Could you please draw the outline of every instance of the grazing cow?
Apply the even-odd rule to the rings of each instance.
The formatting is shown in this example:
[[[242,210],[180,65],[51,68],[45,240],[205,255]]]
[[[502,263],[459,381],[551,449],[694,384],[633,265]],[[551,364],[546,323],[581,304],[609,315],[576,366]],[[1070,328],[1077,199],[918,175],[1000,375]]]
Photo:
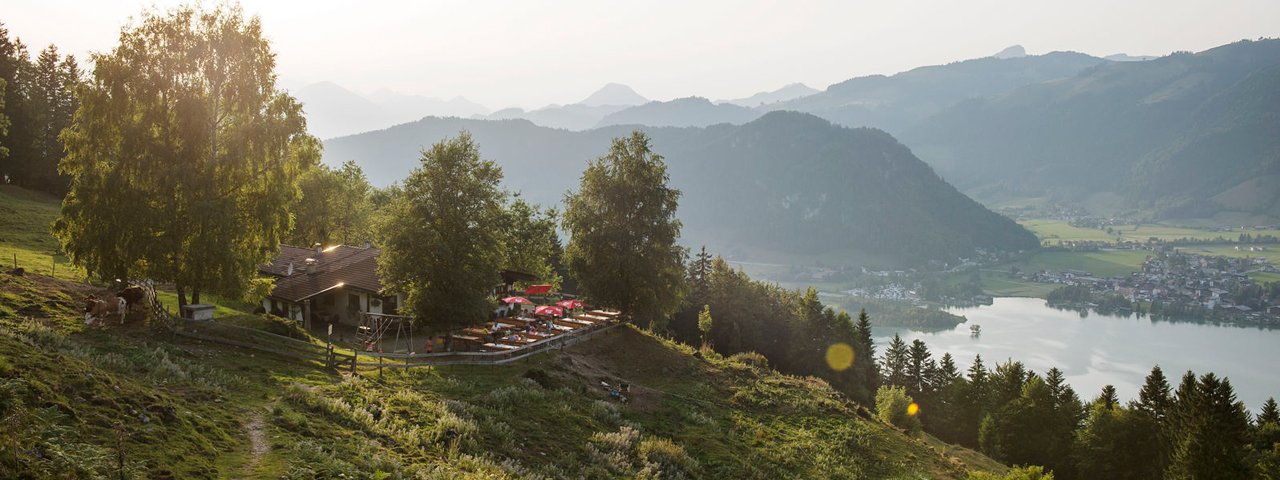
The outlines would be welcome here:
[[[99,299],[92,295],[85,299],[85,321],[86,325],[92,325],[94,318],[105,324],[106,316],[114,313],[119,315],[122,326],[124,323],[127,310],[127,303],[125,299],[120,297],[115,297],[115,301]]]
[[[145,297],[145,291],[141,286],[135,285],[130,285],[117,292],[117,297],[124,299],[130,307],[140,304]]]

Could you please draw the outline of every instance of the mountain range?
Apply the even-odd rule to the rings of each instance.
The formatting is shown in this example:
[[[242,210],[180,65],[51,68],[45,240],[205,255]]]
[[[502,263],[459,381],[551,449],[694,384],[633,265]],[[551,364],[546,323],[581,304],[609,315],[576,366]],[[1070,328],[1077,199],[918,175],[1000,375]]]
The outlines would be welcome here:
[[[1102,58],[1066,51],[1031,56],[1016,45],[989,57],[918,68],[893,75],[873,75],[849,79],[817,92],[799,84],[737,100],[713,101],[699,97],[651,102],[625,85],[611,84],[575,104],[530,110],[510,109],[470,116],[474,119],[508,120],[527,119],[533,124],[584,133],[579,138],[599,138],[592,149],[566,145],[564,152],[577,160],[602,151],[610,134],[589,132],[592,128],[614,133],[633,125],[660,132],[665,127],[698,127],[713,131],[715,125],[745,125],[772,111],[802,111],[846,127],[873,127],[893,134],[952,184],[988,205],[1030,198],[1082,206],[1098,214],[1135,213],[1143,218],[1215,218],[1220,222],[1280,219],[1280,137],[1277,70],[1280,40],[1243,41],[1197,53],[1183,52],[1159,58],[1118,54]],[[360,108],[348,109],[348,119],[361,120]],[[552,141],[546,133],[537,133],[530,141]],[[406,170],[399,169],[386,182],[393,181]]]
[[[1102,206],[1110,210],[1136,209],[1159,218],[1211,217],[1234,212],[1280,218],[1280,40],[1241,41],[1197,53],[1179,53],[1148,61],[1101,63],[1067,78],[1023,86],[999,95],[959,102],[902,133],[901,138],[954,184],[988,203],[1011,198],[1042,197]]]
[[[654,150],[666,158],[672,185],[683,192],[678,215],[685,221],[687,244],[705,243],[709,248],[745,259],[761,252],[853,258],[873,258],[888,265],[914,264],[931,260],[951,260],[971,254],[975,248],[1010,250],[1034,248],[1038,242],[1032,233],[961,194],[886,132],[868,128],[849,129],[805,113],[772,112],[742,125],[721,124],[704,128],[640,127],[652,137]],[[399,180],[418,164],[420,149],[466,129],[478,143],[484,157],[496,161],[505,171],[504,185],[528,199],[549,206],[558,204],[564,193],[574,188],[588,160],[605,154],[612,138],[628,135],[633,126],[612,126],[578,132],[539,126],[525,120],[484,120],[431,117],[383,130],[329,140],[325,144],[325,162],[357,161],[375,184],[384,185]]]
[[[407,95],[382,90],[366,97],[331,82],[317,82],[303,87],[290,93],[301,102],[308,122],[308,130],[319,138],[329,138],[380,129],[393,125],[419,119],[428,114],[443,116],[453,116],[468,117],[479,114],[486,114],[490,111],[485,107],[461,97],[445,100],[423,96]]]

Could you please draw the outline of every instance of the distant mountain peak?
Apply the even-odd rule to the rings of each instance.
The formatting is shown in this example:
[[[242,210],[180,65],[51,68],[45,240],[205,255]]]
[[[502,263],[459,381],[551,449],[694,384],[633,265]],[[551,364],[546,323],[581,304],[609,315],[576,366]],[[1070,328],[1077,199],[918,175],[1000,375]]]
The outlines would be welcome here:
[[[1116,53],[1118,54],[1109,55],[1103,58],[1108,60],[1121,62],[1130,61],[1143,61],[1159,58],[1155,56],[1143,55],[1131,55],[1124,53]]]
[[[608,83],[580,102],[578,104],[589,106],[624,105],[633,106],[648,103],[648,99],[640,95],[629,86],[617,83]]]
[[[1025,48],[1020,45],[1015,45],[1008,47],[993,55],[994,58],[1001,59],[1005,59],[1026,57],[1027,55]]]
[[[783,102],[821,92],[802,83],[797,82],[783,86],[777,90],[757,93],[749,97],[729,100],[721,100],[716,103],[724,103],[733,104],[746,107],[754,107],[779,102]]]

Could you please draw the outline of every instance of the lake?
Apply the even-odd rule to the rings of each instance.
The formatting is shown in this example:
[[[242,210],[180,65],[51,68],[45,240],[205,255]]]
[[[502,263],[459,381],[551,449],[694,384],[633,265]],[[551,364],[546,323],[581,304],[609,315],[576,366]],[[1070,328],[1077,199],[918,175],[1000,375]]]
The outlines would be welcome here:
[[[992,305],[969,308],[953,308],[950,312],[967,317],[968,322],[943,332],[922,332],[892,327],[873,327],[878,356],[896,332],[908,343],[920,338],[928,345],[935,359],[940,359],[944,352],[950,352],[962,371],[968,368],[978,353],[989,370],[1011,358],[1040,374],[1055,366],[1062,370],[1081,399],[1087,402],[1098,395],[1104,385],[1114,384],[1122,401],[1134,399],[1153,365],[1160,364],[1173,390],[1188,369],[1200,375],[1211,371],[1230,380],[1238,398],[1255,414],[1266,398],[1280,395],[1280,331],[1188,323],[1172,323],[1141,318],[1089,313],[1084,319],[1078,312],[1053,309],[1037,298],[996,298]],[[975,323],[981,326],[981,335],[973,338],[968,327]]]

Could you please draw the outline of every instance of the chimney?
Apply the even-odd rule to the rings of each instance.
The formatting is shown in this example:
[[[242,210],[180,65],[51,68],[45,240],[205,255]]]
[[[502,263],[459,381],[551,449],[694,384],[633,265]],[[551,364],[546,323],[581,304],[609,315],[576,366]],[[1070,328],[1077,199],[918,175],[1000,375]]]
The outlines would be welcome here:
[[[286,276],[292,276],[294,272],[294,263],[290,262],[287,267],[287,272]]]

